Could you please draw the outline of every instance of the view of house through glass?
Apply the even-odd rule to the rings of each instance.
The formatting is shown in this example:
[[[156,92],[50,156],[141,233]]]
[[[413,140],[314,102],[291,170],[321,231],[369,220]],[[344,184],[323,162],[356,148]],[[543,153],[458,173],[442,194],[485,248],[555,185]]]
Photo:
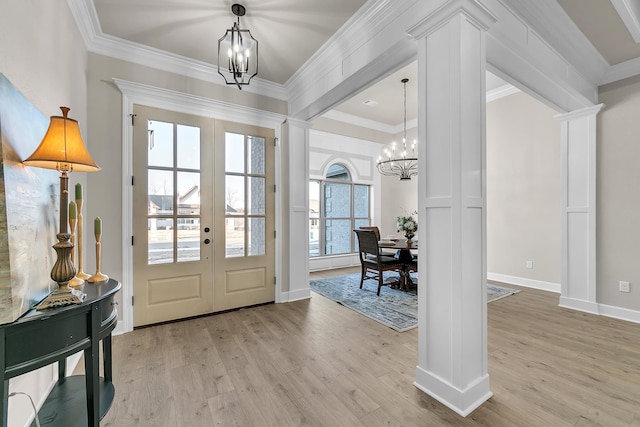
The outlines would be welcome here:
[[[148,170],[148,264],[156,264],[200,260],[200,129],[196,127],[158,121],[148,121]]]
[[[266,155],[265,138],[226,132],[225,137],[225,247],[227,257],[239,257],[265,254],[266,228]]]
[[[348,168],[340,164],[334,164],[329,167],[324,180],[310,180],[309,187],[309,256],[333,255],[351,253],[356,251],[352,230],[370,224],[370,187],[366,185],[353,184]]]

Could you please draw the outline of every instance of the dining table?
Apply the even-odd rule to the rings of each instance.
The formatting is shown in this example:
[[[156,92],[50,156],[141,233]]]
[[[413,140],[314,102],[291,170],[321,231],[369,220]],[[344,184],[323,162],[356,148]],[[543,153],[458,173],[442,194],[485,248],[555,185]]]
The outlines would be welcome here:
[[[404,291],[412,290],[416,285],[409,276],[412,269],[416,264],[412,250],[418,250],[418,242],[414,240],[410,245],[408,245],[406,239],[382,240],[377,243],[381,249],[391,249],[396,250],[394,257],[401,262],[402,267],[399,271],[399,277],[397,281],[389,283],[392,288],[396,287]]]

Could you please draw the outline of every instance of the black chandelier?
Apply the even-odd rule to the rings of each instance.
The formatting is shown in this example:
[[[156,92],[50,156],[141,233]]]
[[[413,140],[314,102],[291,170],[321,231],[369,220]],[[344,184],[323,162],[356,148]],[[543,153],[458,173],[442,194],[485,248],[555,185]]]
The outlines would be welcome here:
[[[377,161],[377,168],[382,175],[391,176],[397,176],[402,180],[409,180],[414,176],[418,174],[418,160],[417,143],[415,139],[410,145],[407,144],[406,137],[407,116],[406,109],[406,83],[410,80],[404,77],[401,81],[404,86],[404,122],[402,143],[399,145],[394,141],[383,149]]]
[[[258,74],[258,41],[253,38],[249,30],[240,28],[240,17],[245,15],[246,10],[245,7],[239,4],[233,4],[231,8],[233,14],[237,16],[237,20],[230,29],[227,29],[224,36],[218,40],[218,72],[225,80],[226,84],[234,84],[241,90],[243,85],[248,85],[251,79]]]

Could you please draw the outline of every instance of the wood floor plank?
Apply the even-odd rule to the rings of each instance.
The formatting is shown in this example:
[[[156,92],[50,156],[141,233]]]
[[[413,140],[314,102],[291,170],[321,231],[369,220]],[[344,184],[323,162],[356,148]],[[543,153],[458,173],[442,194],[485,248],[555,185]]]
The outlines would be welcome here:
[[[397,332],[313,292],[311,299],[284,304],[273,304],[141,329],[113,338],[115,400],[101,425],[122,427],[135,426],[173,427],[182,426],[348,426],[482,426],[499,427],[640,426],[640,325],[558,307],[558,294],[520,287],[521,293],[488,304],[488,367],[493,397],[464,419],[414,386],[419,330]],[[311,277],[353,273],[353,268],[340,271],[315,273]]]

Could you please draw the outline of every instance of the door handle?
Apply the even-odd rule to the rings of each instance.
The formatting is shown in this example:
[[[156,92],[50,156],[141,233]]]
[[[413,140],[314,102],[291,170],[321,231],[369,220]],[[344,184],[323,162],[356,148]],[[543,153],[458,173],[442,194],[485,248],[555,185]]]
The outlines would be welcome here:
[[[204,240],[205,245],[206,244],[210,244],[211,240],[207,238],[207,239]]]

